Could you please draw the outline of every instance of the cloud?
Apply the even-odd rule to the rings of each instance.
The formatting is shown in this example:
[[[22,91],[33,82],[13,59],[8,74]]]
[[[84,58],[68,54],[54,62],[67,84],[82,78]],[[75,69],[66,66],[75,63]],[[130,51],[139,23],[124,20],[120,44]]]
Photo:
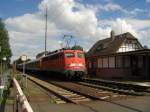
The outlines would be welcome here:
[[[60,38],[65,34],[70,34],[74,36],[79,44],[83,46],[85,50],[88,50],[96,41],[104,38],[109,37],[111,29],[115,30],[116,34],[127,32],[127,31],[132,33],[137,36],[141,36],[145,34],[143,33],[138,34],[140,33],[137,32],[141,29],[147,28],[150,26],[149,24],[149,20],[141,21],[143,20],[131,19],[123,19],[119,18],[115,20],[101,20],[96,17],[97,9],[93,7],[82,4],[74,0],[42,0],[38,7],[39,9],[37,12],[33,13],[29,13],[19,16],[12,18],[11,17],[6,19],[5,22],[7,28],[9,33],[11,46],[14,55],[13,58],[17,58],[15,57],[20,55],[25,54],[29,55],[30,58],[32,58],[38,53],[44,50],[44,46],[45,20],[44,16],[45,12],[45,7],[47,3],[48,11],[48,38],[47,42],[48,46],[47,48],[48,50],[52,50],[60,48],[60,46],[59,41],[63,39]],[[121,6],[117,5],[113,3],[107,3],[106,7],[102,7],[100,8],[107,11],[110,10],[114,11],[117,10],[122,10]],[[150,30],[142,30],[147,32]],[[136,24],[137,21],[140,24]]]
[[[148,16],[150,17],[150,12],[148,12]]]
[[[122,11],[127,15],[125,16],[128,16],[134,17],[140,14],[141,13],[147,12],[145,11],[147,10],[136,8],[130,11],[126,10]]]
[[[147,3],[150,3],[150,0],[146,0]]]
[[[122,34],[120,33],[130,32],[132,34],[141,41],[143,45],[148,45],[150,48],[149,42],[150,44],[150,36],[149,38],[150,32],[150,20],[144,20],[138,19],[128,18],[120,19],[122,18],[118,18],[114,21],[115,20],[100,20],[99,22],[99,26],[106,27],[110,27],[114,30],[116,34]]]
[[[145,20],[135,19],[127,18],[126,21],[133,26],[134,29],[138,31],[145,29],[150,28],[150,20],[149,19]]]
[[[126,20],[118,18],[116,21],[112,22],[112,28],[116,33],[117,34],[121,34],[126,32],[130,32],[131,33],[135,36],[137,37],[138,36],[136,32],[133,28],[132,25],[127,23]]]
[[[106,11],[113,11],[122,10],[122,7],[120,5],[113,3],[109,3],[107,4],[102,6],[101,4],[100,10],[101,9],[102,9]]]
[[[57,49],[61,46],[58,43],[59,39],[65,34],[71,34],[78,38],[80,42],[80,40],[86,41],[84,40],[87,39],[91,40],[95,42],[100,36],[101,34],[106,33],[110,31],[110,28],[104,29],[100,28],[97,26],[98,20],[96,17],[95,11],[90,8],[88,8],[84,5],[78,3],[73,0],[57,0],[53,1],[49,0],[43,0],[39,5],[39,11],[35,13],[29,14],[24,14],[24,15],[12,18],[9,18],[5,20],[6,25],[9,32],[11,45],[13,50],[13,54],[16,55],[26,54],[30,53],[30,55],[34,55],[39,52],[42,51],[44,44],[44,28],[45,22],[43,17],[45,12],[45,4],[47,4],[48,10],[48,50],[52,50]],[[29,52],[33,50],[35,52]],[[73,10],[75,8],[78,10]]]

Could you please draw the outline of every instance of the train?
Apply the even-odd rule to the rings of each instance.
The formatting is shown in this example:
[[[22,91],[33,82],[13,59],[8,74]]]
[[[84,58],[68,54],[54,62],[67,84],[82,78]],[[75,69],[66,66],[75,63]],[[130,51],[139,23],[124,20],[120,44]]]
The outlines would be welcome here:
[[[63,76],[70,79],[75,78],[82,78],[87,72],[85,60],[85,56],[83,51],[79,50],[65,49],[61,49],[59,50],[55,50],[57,51],[47,53],[45,56],[38,57],[34,60],[26,62],[25,65],[25,70],[31,72],[44,72],[48,73],[53,72],[58,73]],[[17,69],[22,70],[23,68],[23,64],[18,64],[17,67]]]

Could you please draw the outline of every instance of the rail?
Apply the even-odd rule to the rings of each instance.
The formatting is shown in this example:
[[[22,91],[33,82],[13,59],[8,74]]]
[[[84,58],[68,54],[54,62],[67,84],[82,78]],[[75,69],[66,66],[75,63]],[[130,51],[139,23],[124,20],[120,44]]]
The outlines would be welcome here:
[[[21,111],[24,112],[33,112],[33,111],[28,101],[27,100],[27,99],[22,90],[18,82],[15,78],[13,78],[13,82],[17,91],[17,98],[19,102],[21,105]]]
[[[103,86],[107,86],[108,87],[121,89],[128,90],[134,90],[136,92],[144,92],[150,88],[150,86],[146,85],[135,84],[133,83],[129,83],[114,81],[99,79],[94,79],[84,78],[83,81],[86,82],[94,84],[98,84]]]

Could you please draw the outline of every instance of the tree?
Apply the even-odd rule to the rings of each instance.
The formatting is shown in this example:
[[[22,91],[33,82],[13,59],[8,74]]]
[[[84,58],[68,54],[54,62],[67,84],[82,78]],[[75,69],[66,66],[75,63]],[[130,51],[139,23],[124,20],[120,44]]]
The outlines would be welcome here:
[[[10,48],[9,39],[8,32],[5,27],[5,25],[2,20],[1,18],[0,20],[0,61],[1,59],[0,63],[2,61],[3,57],[6,57],[7,58],[7,62],[10,62],[10,57],[11,59],[12,53]]]
[[[79,45],[75,45],[70,49],[75,50],[79,50],[83,51],[83,47],[82,47]]]

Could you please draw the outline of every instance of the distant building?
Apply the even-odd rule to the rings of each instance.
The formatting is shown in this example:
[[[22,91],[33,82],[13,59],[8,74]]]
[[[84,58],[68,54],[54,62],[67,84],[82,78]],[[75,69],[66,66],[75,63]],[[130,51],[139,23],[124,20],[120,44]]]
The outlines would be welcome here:
[[[111,31],[111,35],[110,38],[105,38],[107,39],[100,40],[94,44],[92,48],[88,51],[86,55],[87,59],[87,63],[88,73],[92,76],[94,76],[104,78],[142,78],[146,79],[149,78],[150,80],[150,65],[149,67],[150,61],[150,57],[149,59],[150,54],[150,50],[148,49],[144,49],[144,48],[138,40],[138,39],[128,32],[123,34],[117,35],[115,35],[114,31]]]

